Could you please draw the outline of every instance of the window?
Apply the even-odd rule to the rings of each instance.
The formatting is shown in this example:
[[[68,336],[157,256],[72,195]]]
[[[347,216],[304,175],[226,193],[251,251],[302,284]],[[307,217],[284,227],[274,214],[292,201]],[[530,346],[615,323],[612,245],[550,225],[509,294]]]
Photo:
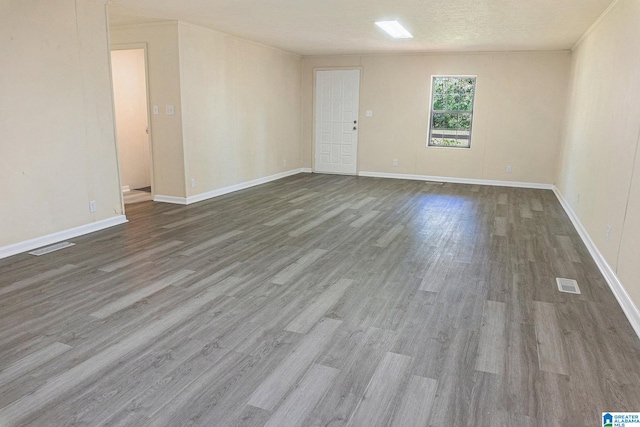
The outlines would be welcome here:
[[[476,79],[475,77],[463,76],[439,77],[433,76],[432,81],[432,89],[431,110],[429,130],[428,146],[445,147],[470,148]]]

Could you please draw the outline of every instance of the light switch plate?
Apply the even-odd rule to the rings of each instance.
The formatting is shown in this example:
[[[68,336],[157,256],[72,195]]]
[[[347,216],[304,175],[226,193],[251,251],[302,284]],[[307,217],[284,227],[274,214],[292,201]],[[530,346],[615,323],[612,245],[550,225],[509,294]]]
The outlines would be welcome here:
[[[153,113],[154,115],[158,115],[159,113],[159,107],[156,105],[154,105],[153,108]]]
[[[175,109],[173,105],[167,105],[166,108],[166,115],[174,115],[175,113]]]

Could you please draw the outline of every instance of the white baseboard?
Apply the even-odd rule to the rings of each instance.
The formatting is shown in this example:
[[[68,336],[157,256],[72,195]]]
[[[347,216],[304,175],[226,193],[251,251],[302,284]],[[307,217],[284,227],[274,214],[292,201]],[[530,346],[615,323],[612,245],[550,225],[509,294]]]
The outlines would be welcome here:
[[[128,192],[132,191],[131,190],[129,185],[126,185],[122,186],[122,191],[123,193]]]
[[[629,295],[614,271],[602,255],[570,205],[558,189],[554,185],[553,191],[582,239],[601,272],[636,333],[640,338],[640,311]]]
[[[190,204],[195,203],[213,198],[259,185],[277,180],[304,172],[302,168],[300,168],[257,179],[226,187],[189,197],[186,200],[186,204]]]
[[[223,195],[270,182],[301,173],[310,173],[312,170],[305,168],[299,168],[265,177],[214,190],[186,198],[182,197],[178,197],[157,195],[154,196],[154,201],[168,203],[184,205],[188,205],[217,197]]]
[[[187,199],[183,197],[165,196],[156,194],[153,198],[154,203],[155,202],[160,202],[174,204],[185,205],[187,204],[186,200]]]
[[[548,184],[508,181],[488,180],[480,179],[458,178],[436,176],[432,176],[408,174],[400,174],[376,172],[359,171],[357,176],[399,179],[411,180],[430,181],[465,184],[496,186],[522,188],[543,189],[552,190],[555,186],[552,184]]]
[[[63,241],[69,239],[101,230],[126,223],[128,221],[125,215],[118,215],[118,216],[84,225],[70,229],[58,232],[21,242],[2,247],[0,247],[0,259],[4,258]]]

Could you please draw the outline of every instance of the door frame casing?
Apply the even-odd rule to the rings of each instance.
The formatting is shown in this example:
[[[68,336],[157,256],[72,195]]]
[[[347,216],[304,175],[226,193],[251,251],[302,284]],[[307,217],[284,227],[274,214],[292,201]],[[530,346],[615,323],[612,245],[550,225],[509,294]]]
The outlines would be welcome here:
[[[360,131],[362,122],[361,119],[361,110],[360,103],[362,92],[364,70],[364,66],[318,66],[312,68],[313,77],[312,82],[312,158],[312,171],[316,174],[316,132],[317,128],[316,113],[316,99],[317,71],[342,71],[357,70],[360,72],[358,94],[358,102],[359,106],[358,111],[358,137],[356,141],[356,169],[355,174],[348,174],[331,172],[330,174],[358,176],[359,172],[360,144]],[[320,172],[323,173],[330,173],[328,172]]]
[[[131,43],[110,45],[109,54],[109,61],[110,73],[112,73],[111,52],[113,51],[128,50],[143,49],[145,72],[145,85],[147,112],[147,121],[148,131],[147,135],[150,160],[150,171],[151,193],[153,198],[155,195],[155,180],[154,167],[153,144],[153,136],[151,116],[150,87],[149,82],[148,47],[146,42],[141,42],[139,43]],[[118,145],[117,132],[116,133],[116,151],[118,159],[118,170],[120,181],[120,188],[122,194],[122,180]],[[114,98],[113,83],[113,77],[111,74],[112,96]],[[115,118],[115,100],[114,102],[114,120]],[[124,197],[123,199],[123,210],[124,208]]]

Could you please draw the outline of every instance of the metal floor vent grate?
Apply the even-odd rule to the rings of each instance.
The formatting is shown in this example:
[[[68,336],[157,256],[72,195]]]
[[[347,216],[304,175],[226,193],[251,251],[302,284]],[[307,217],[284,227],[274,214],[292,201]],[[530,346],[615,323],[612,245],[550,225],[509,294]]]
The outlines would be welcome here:
[[[66,242],[62,242],[47,247],[41,248],[31,252],[29,252],[29,254],[37,256],[39,256],[53,252],[59,250],[69,247],[73,246],[76,244],[74,243]]]
[[[576,281],[571,279],[561,278],[556,279],[559,291],[562,292],[576,294],[582,294]]]
[[[440,185],[440,186],[444,184],[444,182],[429,181],[425,181],[425,184],[432,185]]]

